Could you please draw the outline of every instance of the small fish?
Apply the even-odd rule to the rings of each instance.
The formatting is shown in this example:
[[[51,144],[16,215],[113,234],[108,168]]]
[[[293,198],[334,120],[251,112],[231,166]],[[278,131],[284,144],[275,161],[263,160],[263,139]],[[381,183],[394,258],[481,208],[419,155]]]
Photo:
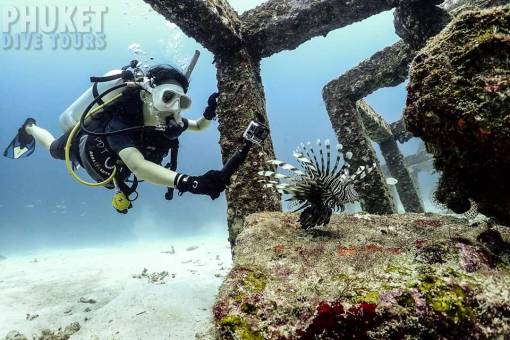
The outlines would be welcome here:
[[[349,151],[343,153],[343,147],[340,143],[335,148],[336,154],[332,156],[332,149],[329,140],[322,142],[317,139],[318,155],[310,142],[301,145],[293,154],[298,163],[300,168],[288,163],[277,160],[268,161],[268,163],[286,171],[288,174],[265,170],[258,173],[263,179],[259,180],[267,187],[274,187],[281,193],[288,196],[286,200],[295,212],[300,212],[300,222],[303,229],[310,229],[316,226],[328,225],[333,211],[344,211],[346,203],[352,203],[359,200],[359,196],[355,188],[355,184],[363,179],[374,170],[376,163],[369,166],[361,166],[352,174],[349,162],[354,155]],[[343,166],[340,165],[343,158]]]
[[[390,177],[388,178],[386,178],[386,183],[389,185],[396,185],[398,182],[398,180],[394,178]]]

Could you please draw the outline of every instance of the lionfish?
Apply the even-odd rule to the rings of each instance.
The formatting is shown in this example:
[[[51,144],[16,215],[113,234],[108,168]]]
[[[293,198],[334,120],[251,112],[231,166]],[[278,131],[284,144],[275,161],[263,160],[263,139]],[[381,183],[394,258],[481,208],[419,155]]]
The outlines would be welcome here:
[[[317,139],[319,158],[310,141],[306,146],[303,142],[293,154],[301,169],[290,164],[277,160],[271,160],[267,163],[287,171],[288,175],[272,171],[261,171],[257,173],[264,178],[258,181],[263,182],[265,187],[274,187],[281,193],[289,197],[284,201],[290,202],[290,208],[297,212],[301,212],[299,221],[303,229],[310,229],[316,226],[323,226],[329,223],[333,211],[345,211],[345,203],[354,203],[360,198],[355,188],[355,184],[364,179],[366,175],[372,172],[376,165],[375,163],[371,166],[360,166],[352,175],[349,162],[354,155],[349,151],[343,154],[343,147],[340,143],[336,147],[336,158],[331,152],[331,146],[329,140],[324,140],[325,156],[321,141]],[[343,157],[343,166],[339,166]],[[333,166],[333,158],[335,158]]]

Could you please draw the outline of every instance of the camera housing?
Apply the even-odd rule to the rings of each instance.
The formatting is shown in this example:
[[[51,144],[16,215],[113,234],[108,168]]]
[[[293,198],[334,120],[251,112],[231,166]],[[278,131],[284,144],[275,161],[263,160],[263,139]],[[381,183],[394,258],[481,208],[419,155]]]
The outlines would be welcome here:
[[[259,122],[255,121],[251,121],[243,135],[243,136],[246,140],[254,143],[258,145],[262,144],[269,134],[269,130],[266,126]]]

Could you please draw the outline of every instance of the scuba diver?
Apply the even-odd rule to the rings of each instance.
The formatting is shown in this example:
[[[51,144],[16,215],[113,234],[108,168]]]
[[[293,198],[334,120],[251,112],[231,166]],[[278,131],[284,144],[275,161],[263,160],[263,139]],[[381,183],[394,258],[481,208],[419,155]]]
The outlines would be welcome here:
[[[48,131],[38,126],[32,117],[26,120],[11,143],[4,152],[4,156],[15,159],[27,157],[33,153],[36,142],[48,151],[54,159],[65,160],[69,173],[80,183],[95,187],[100,186],[117,190],[112,202],[113,207],[120,213],[126,214],[138,196],[136,190],[140,180],[168,188],[165,199],[172,200],[174,187],[180,194],[187,192],[209,196],[213,200],[219,197],[229,183],[230,177],[245,160],[253,142],[260,144],[268,134],[264,126],[257,122],[251,122],[244,135],[245,141],[244,147],[236,152],[222,170],[211,170],[200,176],[191,176],[177,172],[178,138],[184,131],[201,131],[207,128],[216,115],[218,93],[209,96],[208,104],[201,118],[193,120],[182,117],[182,113],[191,107],[191,98],[186,95],[189,87],[189,78],[198,58],[198,51],[185,74],[171,65],[155,65],[145,72],[139,67],[139,62],[135,60],[120,70],[112,71],[101,77],[90,77],[94,85],[71,105],[60,117],[60,126],[65,133],[57,139]],[[81,166],[95,182],[87,182],[78,177],[74,170]],[[164,166],[160,165],[170,153],[170,162]]]

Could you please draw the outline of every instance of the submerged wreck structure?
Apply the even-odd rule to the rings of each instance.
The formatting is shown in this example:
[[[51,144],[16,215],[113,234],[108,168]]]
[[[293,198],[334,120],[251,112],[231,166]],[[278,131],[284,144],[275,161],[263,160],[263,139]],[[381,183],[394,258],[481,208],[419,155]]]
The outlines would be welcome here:
[[[382,12],[397,8],[396,21],[401,27],[402,35],[414,37],[414,25],[427,32],[420,35],[422,41],[439,30],[447,15],[435,15],[444,12],[428,0],[324,1],[287,1],[271,0],[241,15],[237,14],[226,0],[188,0],[182,1],[144,0],[170,21],[178,25],[184,33],[196,40],[214,54],[217,68],[218,87],[220,92],[218,115],[221,151],[225,162],[234,150],[244,126],[254,117],[266,118],[265,99],[260,72],[260,60],[282,51],[294,49],[315,36],[324,36],[333,30],[346,26]],[[339,79],[329,84],[323,92],[333,126],[340,141],[358,157],[352,161],[355,167],[377,161],[367,137],[369,135],[382,144],[393,174],[400,182],[399,191],[408,211],[421,212],[423,208],[409,176],[402,168],[402,158],[394,141],[392,132],[380,124],[383,119],[378,119],[369,133],[365,133],[357,111],[366,112],[357,102],[381,87],[398,85],[406,79],[408,66],[414,55],[414,49],[405,42],[400,42],[371,58]],[[232,246],[243,227],[245,217],[254,212],[281,210],[280,197],[276,190],[253,182],[249,187],[243,184],[256,177],[257,166],[275,158],[271,139],[268,139],[262,151],[251,154],[246,165],[234,177],[227,193],[229,234]],[[363,195],[363,210],[373,213],[393,213],[395,209],[381,172],[377,170],[377,175],[357,190]],[[350,87],[352,81],[358,81],[358,88],[349,89],[355,93],[342,92],[342,86]],[[433,14],[438,24],[430,25],[429,20],[419,21]],[[366,118],[370,121],[381,117],[366,114]],[[348,137],[342,129],[350,129]],[[382,131],[382,135],[373,137]]]
[[[457,213],[462,213],[470,208],[470,200],[477,202],[479,211],[505,224],[510,223],[510,127],[509,120],[510,111],[510,6],[478,12],[469,12],[458,17],[446,30],[436,37],[420,52],[412,63],[407,107],[405,111],[405,120],[410,130],[425,141],[428,149],[435,157],[435,166],[442,174],[436,196],[438,201]]]
[[[306,231],[298,227],[297,215],[272,212],[281,210],[281,199],[276,189],[256,181],[258,167],[275,158],[271,138],[255,153],[234,177],[227,193],[229,234],[234,254],[234,267],[221,287],[214,309],[214,330],[204,338],[233,339],[334,339],[351,338],[372,339],[403,338],[410,335],[423,338],[504,338],[510,336],[510,230],[489,220],[469,226],[467,219],[425,214],[410,165],[426,163],[431,156],[423,152],[412,159],[404,159],[397,145],[415,136],[423,138],[436,166],[442,173],[437,199],[456,212],[469,210],[471,200],[480,205],[480,211],[504,224],[509,222],[508,131],[510,38],[508,25],[510,9],[506,0],[327,0],[270,0],[239,16],[225,0],[143,0],[214,54],[220,95],[218,115],[221,151],[225,162],[233,151],[244,126],[254,117],[267,121],[265,99],[260,72],[260,60],[281,51],[297,49],[304,41],[394,8],[396,33],[403,39],[372,56],[325,86],[322,93],[330,119],[339,141],[356,156],[351,160],[353,168],[378,161],[371,143],[378,143],[386,161],[387,172],[399,181],[397,190],[407,214],[397,215],[381,167],[377,167],[371,176],[356,187],[362,198],[363,214],[333,216],[329,225],[319,230]],[[404,120],[388,123],[363,100],[366,96],[383,87],[395,86],[405,81],[412,74]]]

